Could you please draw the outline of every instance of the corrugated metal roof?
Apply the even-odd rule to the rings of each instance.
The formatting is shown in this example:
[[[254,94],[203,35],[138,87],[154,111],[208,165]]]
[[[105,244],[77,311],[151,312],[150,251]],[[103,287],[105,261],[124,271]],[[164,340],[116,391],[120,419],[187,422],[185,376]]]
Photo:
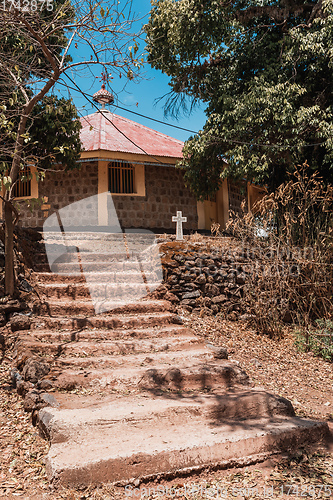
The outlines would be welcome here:
[[[178,158],[182,157],[183,142],[142,125],[135,122],[112,113],[105,110],[81,118],[82,128],[80,134],[81,140],[85,151],[93,151],[102,150],[140,154],[146,153],[153,156],[161,156]]]

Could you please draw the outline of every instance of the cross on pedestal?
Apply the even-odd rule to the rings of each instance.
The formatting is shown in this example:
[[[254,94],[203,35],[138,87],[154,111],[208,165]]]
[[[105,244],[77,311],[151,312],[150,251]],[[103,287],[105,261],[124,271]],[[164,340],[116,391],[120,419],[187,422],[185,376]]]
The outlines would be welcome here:
[[[177,216],[172,216],[172,222],[176,222],[177,223],[176,230],[176,240],[183,240],[183,231],[182,224],[183,222],[187,222],[187,217],[182,217],[182,213],[181,211],[177,211]]]

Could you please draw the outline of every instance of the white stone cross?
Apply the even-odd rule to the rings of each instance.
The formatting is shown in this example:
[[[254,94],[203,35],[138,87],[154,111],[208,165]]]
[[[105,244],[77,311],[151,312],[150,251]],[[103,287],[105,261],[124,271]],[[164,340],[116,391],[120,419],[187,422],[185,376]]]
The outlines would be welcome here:
[[[177,216],[172,216],[172,222],[176,222],[177,223],[176,230],[176,240],[183,240],[183,229],[182,224],[183,222],[187,222],[187,217],[182,217],[182,213],[181,211],[177,211]]]

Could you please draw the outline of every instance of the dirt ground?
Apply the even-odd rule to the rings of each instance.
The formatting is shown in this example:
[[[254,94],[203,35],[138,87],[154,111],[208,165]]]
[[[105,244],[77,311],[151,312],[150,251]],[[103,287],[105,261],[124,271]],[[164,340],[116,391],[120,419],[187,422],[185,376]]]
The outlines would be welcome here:
[[[140,499],[185,499],[189,500],[212,499],[321,498],[333,498],[333,460],[329,449],[298,450],[293,457],[277,456],[266,462],[232,470],[208,470],[185,477],[168,480],[156,480],[151,484],[131,485],[124,488],[106,485],[78,490],[64,489],[55,491],[49,486],[45,473],[45,459],[49,445],[40,438],[31,423],[31,416],[23,411],[21,399],[10,385],[9,374],[11,356],[8,351],[0,365],[0,422],[1,426],[0,441],[1,458],[0,469],[0,497],[5,499],[22,498],[29,500],[50,499],[82,500],[95,499],[107,500]],[[229,358],[238,361],[247,372],[255,384],[291,400],[298,415],[327,421],[333,427],[333,375],[332,364],[315,357],[310,353],[301,353],[296,350],[293,333],[286,331],[284,339],[277,341],[258,335],[243,323],[191,316],[184,313],[184,322],[190,324],[197,334],[204,337],[210,343],[227,347],[229,352]]]

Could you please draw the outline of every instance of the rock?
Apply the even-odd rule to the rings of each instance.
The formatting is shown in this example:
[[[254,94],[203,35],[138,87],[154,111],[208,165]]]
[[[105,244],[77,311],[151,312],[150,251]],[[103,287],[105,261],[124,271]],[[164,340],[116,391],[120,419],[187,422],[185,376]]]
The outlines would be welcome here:
[[[195,262],[193,261],[185,261],[185,265],[186,267],[191,269],[195,266]]]
[[[3,351],[5,351],[6,347],[6,338],[1,332],[0,335],[0,349]]]
[[[177,261],[178,262],[182,263],[186,260],[185,259],[184,255],[180,254],[174,254],[173,259]]]
[[[295,417],[295,412],[292,403],[287,399],[283,397],[279,397],[271,395],[272,397],[269,401],[269,411],[271,415],[282,415],[291,417]]]
[[[201,295],[199,290],[196,290],[196,291],[184,293],[182,297],[183,301],[185,299],[194,299],[200,297],[200,295]]]
[[[164,299],[173,303],[175,303],[179,302],[180,299],[174,294],[170,292],[168,292],[164,295]]]
[[[191,306],[187,305],[185,305],[181,304],[181,309],[191,313],[193,308]]]
[[[30,381],[35,383],[49,373],[50,369],[48,364],[41,361],[37,358],[29,358],[24,367],[22,371],[22,375],[25,381]]]
[[[34,289],[26,279],[22,278],[19,282],[19,286],[18,284],[19,289],[26,292],[30,292],[34,290]]]
[[[196,303],[195,299],[185,299],[180,302],[181,307],[182,306],[186,306],[195,307]]]
[[[217,296],[216,296],[212,298],[212,302],[215,304],[220,304],[228,301],[228,297],[227,299],[226,295],[222,294]]]
[[[20,380],[18,380],[16,385],[17,393],[22,396],[24,397],[33,387],[33,384],[30,382],[23,381],[22,379]]]
[[[31,412],[38,407],[38,403],[40,402],[39,395],[40,394],[36,391],[31,391],[26,394],[23,405],[26,412]]]
[[[13,299],[0,304],[0,313],[9,313],[18,312],[22,311],[26,309],[26,305],[25,303],[18,300]]]
[[[236,283],[239,285],[244,285],[246,280],[246,278],[244,274],[240,274],[236,276]]]
[[[187,283],[183,290],[185,292],[190,292],[194,290],[197,290],[198,289],[198,285],[194,283]]]
[[[195,280],[195,283],[201,285],[206,284],[206,276],[204,274],[200,274]]]
[[[21,314],[16,314],[18,315],[13,316],[10,321],[10,327],[12,331],[12,332],[24,330],[29,330],[31,325],[31,319],[29,316]]]
[[[204,288],[204,293],[210,297],[216,296],[220,294],[220,292],[219,287],[213,284],[206,284]]]
[[[168,284],[175,285],[178,283],[178,277],[174,275],[171,275],[167,280]]]
[[[40,396],[40,404],[43,404],[43,406],[59,407],[60,405],[58,401],[56,399],[52,394],[45,393],[41,393]]]
[[[13,387],[16,388],[17,386],[18,381],[21,381],[22,379],[22,377],[18,370],[14,369],[13,368],[10,372],[10,376]]]
[[[256,318],[255,317],[254,315],[246,314],[241,314],[243,315],[239,316],[238,320],[241,321],[248,322],[246,321],[251,321]]]
[[[184,276],[185,282],[188,282],[186,283],[194,281],[196,279],[196,275],[190,274],[192,275],[186,275]]]
[[[213,351],[213,355],[215,359],[228,359],[228,353],[227,349],[223,347],[215,346],[212,344],[208,343],[206,344],[209,349]]]
[[[36,385],[38,389],[44,390],[48,390],[53,388],[54,385],[52,381],[48,379],[42,379],[44,380],[39,380]]]
[[[212,302],[211,298],[207,297],[204,297],[202,303],[203,306],[206,307],[210,308],[212,304]]]

